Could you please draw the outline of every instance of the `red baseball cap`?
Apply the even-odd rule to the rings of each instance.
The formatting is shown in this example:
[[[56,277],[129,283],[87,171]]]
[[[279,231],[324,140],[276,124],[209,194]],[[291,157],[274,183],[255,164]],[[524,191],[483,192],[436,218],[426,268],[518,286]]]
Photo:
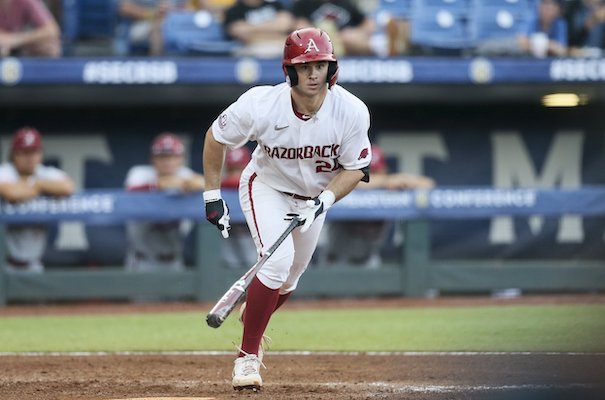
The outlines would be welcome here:
[[[250,150],[246,147],[240,147],[242,148],[232,149],[228,150],[226,154],[225,164],[227,168],[242,168],[246,166],[249,162],[251,158],[251,154]]]
[[[372,144],[371,148],[372,150],[372,157],[370,165],[370,171],[378,173],[387,172],[387,167],[386,160],[384,154],[382,150],[378,145]]]
[[[151,155],[182,155],[184,152],[184,146],[180,138],[174,134],[170,132],[163,132],[157,136],[153,141],[151,148]]]
[[[16,151],[31,150],[40,150],[42,147],[42,140],[40,132],[36,129],[31,127],[23,127],[16,131],[12,139],[11,148],[11,153]]]

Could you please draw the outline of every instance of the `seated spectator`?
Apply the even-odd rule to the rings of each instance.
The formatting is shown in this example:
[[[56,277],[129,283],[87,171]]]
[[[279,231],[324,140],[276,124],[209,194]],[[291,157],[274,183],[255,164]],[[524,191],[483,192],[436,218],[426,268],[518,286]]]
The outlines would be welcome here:
[[[371,39],[375,29],[375,22],[369,18],[350,0],[297,0],[293,6],[292,11],[296,19],[295,28],[297,29],[314,26],[326,31],[332,40],[335,54],[340,55],[371,55],[375,54],[371,44]]]
[[[280,56],[283,51],[283,43],[292,29],[294,21],[292,15],[279,1],[257,0],[238,0],[236,4],[226,10],[223,24],[226,33],[229,38],[240,41],[244,46],[235,55],[239,56],[274,57]]]
[[[178,271],[184,269],[183,245],[184,237],[189,231],[184,221],[154,222],[137,222],[127,222],[128,248],[126,258],[126,270],[141,272],[156,271]],[[194,192],[204,190],[204,177],[183,165],[185,148],[182,142],[176,135],[167,132],[159,135],[154,139],[151,148],[151,165],[134,166],[128,172],[125,184],[128,191],[165,191]]]
[[[410,20],[406,18],[388,17],[384,27],[387,43],[387,47],[386,52],[388,56],[394,56],[408,54],[411,50],[411,29]]]
[[[120,55],[127,55],[132,48],[139,48],[146,49],[150,55],[157,56],[162,54],[163,46],[163,41],[161,29],[163,20],[167,13],[175,9],[188,9],[192,6],[185,0],[119,0],[118,12],[122,20],[118,27],[116,52]]]
[[[239,223],[231,222],[230,239],[221,241],[223,259],[229,268],[249,268],[256,262],[258,257],[257,250],[247,225],[245,222]],[[225,165],[225,170],[221,183],[221,187],[225,189],[239,189],[240,175],[251,159],[251,151],[246,147],[242,147],[237,149],[229,149],[226,154]]]
[[[382,264],[381,251],[384,246],[388,235],[393,225],[392,221],[379,220],[375,221],[343,221],[330,221],[328,232],[328,241],[320,261],[321,265],[353,265],[372,269],[379,268]],[[372,158],[370,166],[370,179],[368,183],[360,182],[356,189],[385,189],[394,190],[423,188],[427,189],[434,187],[434,181],[429,177],[398,173],[389,174],[388,169],[384,155],[380,147],[374,144],[372,148]]]
[[[6,201],[13,203],[19,203],[28,201],[40,196],[70,196],[74,191],[74,183],[65,173],[57,168],[43,165],[42,140],[40,133],[36,129],[29,127],[25,127],[18,130],[13,136],[10,150],[9,161],[0,165],[0,197]],[[9,272],[42,272],[44,268],[42,258],[46,247],[48,234],[46,226],[42,224],[11,225],[6,228],[6,240],[7,254],[6,265]]]
[[[567,55],[567,25],[562,16],[561,4],[562,0],[539,0],[537,11],[529,20],[526,30],[519,35],[518,42],[521,49],[525,54],[530,54],[536,57],[555,56],[561,57]]]
[[[573,0],[568,2],[568,6],[566,10],[565,15],[568,27],[568,33],[569,55],[579,57],[601,57],[605,48],[605,2],[602,0]]]
[[[0,0],[0,56],[26,56],[57,57],[61,56],[60,29],[51,13],[41,0]]]

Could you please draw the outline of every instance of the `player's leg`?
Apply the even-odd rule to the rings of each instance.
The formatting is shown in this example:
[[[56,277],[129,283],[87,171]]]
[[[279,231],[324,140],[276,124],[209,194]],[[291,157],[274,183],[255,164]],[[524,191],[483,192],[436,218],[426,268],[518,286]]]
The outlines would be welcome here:
[[[309,230],[303,234],[298,230],[292,231],[292,237],[294,249],[294,257],[285,282],[280,287],[278,300],[273,311],[274,312],[285,303],[295,289],[300,278],[310,263],[320,237],[321,231],[325,221],[325,213],[317,218]],[[242,311],[242,320],[246,313]]]
[[[298,230],[293,231],[292,235],[294,247],[294,259],[287,278],[280,290],[280,297],[293,292],[296,288],[300,278],[307,268],[310,263],[320,237],[321,231],[325,221],[325,212],[315,220],[307,232],[303,233]],[[281,304],[287,300],[285,296]]]
[[[320,216],[314,223],[312,227],[304,235],[297,231],[293,232],[295,255],[293,263],[286,281],[279,290],[279,297],[272,313],[282,306],[288,299],[297,285],[298,281],[310,262],[318,241],[324,221],[325,216]],[[246,303],[244,303],[240,310],[240,319],[244,321],[246,313]],[[259,357],[262,359],[261,351],[264,352],[262,345],[259,348]],[[263,341],[266,337],[263,334]]]
[[[287,277],[289,268],[292,264],[294,256],[293,238],[289,236],[275,251],[254,279],[247,291],[246,300],[247,305],[245,315],[243,320],[244,326],[241,349],[235,364],[233,375],[233,385],[235,389],[246,388],[259,388],[263,385],[260,375],[260,361],[258,357],[258,351],[263,335],[271,316],[279,301],[279,289]],[[245,216],[254,240],[261,254],[277,239],[286,228],[289,222],[283,219],[290,210],[288,199],[280,193],[258,181],[254,175],[248,175],[244,173],[240,186],[240,205]]]

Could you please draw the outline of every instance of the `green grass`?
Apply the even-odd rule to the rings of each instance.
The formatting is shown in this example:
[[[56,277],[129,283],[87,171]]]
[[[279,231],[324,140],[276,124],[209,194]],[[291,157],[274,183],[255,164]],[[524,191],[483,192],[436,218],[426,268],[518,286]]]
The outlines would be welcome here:
[[[542,305],[538,306],[504,306],[492,307],[385,309],[283,310],[275,315],[267,332],[273,339],[272,350],[378,351],[558,351],[605,352],[605,305]],[[202,313],[181,312],[159,314],[46,316],[0,317],[0,352],[51,351],[171,351],[194,350],[234,350],[233,342],[239,343],[241,334],[238,322],[232,315],[218,330],[207,327]]]

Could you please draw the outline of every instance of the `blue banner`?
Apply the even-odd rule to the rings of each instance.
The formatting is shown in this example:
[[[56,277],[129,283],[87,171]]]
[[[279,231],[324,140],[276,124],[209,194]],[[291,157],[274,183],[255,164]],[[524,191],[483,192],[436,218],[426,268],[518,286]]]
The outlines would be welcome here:
[[[605,215],[605,187],[587,187],[578,189],[554,190],[535,189],[461,188],[443,188],[426,191],[422,190],[410,191],[356,190],[336,204],[328,213],[328,219],[374,220],[425,219],[429,220],[452,219],[485,219],[500,215],[523,216],[556,216],[567,214],[586,216]],[[92,224],[113,224],[131,220],[163,221],[181,219],[205,219],[203,202],[200,194],[162,193],[136,193],[121,191],[105,191],[89,190],[70,197],[57,199],[42,197],[20,204],[0,203],[0,223],[34,223],[78,220]],[[230,207],[233,222],[244,222],[236,192],[224,190],[224,198]]]
[[[221,84],[271,84],[282,82],[284,78],[280,60],[259,60],[251,58],[236,59],[232,58],[211,57],[207,58],[132,58],[126,59],[104,58],[71,58],[53,59],[5,58],[0,61],[0,85],[126,85]],[[577,82],[605,82],[605,59],[534,59],[440,58],[417,57],[411,58],[344,58],[339,61],[339,83],[449,84],[475,84]]]

